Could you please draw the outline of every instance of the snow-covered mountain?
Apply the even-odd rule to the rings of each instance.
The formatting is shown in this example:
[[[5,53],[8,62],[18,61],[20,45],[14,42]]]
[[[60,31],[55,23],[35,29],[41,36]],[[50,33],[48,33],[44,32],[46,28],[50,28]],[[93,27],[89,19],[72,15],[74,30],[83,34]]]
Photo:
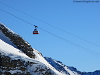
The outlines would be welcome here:
[[[90,72],[87,73],[85,72],[76,71],[78,70],[76,68],[67,66],[63,64],[59,61],[57,61],[51,58],[46,57],[44,58],[40,52],[35,49],[31,47],[31,45],[27,42],[19,35],[14,32],[4,25],[0,23],[0,75],[100,75],[100,71]]]
[[[57,70],[60,72],[65,73],[67,75],[81,75],[79,74],[75,71],[75,69],[73,70],[74,71],[70,70],[70,68],[62,63],[62,62],[54,60],[54,59],[47,57],[44,58],[50,63],[48,64],[50,64]]]
[[[49,63],[50,64],[57,70],[60,72],[67,74],[67,75],[73,75],[73,73],[76,75],[100,75],[100,70],[97,70],[93,72],[82,72],[77,70],[76,68],[64,65],[62,62],[55,60],[49,57],[45,57],[45,58]],[[71,74],[69,74],[69,73],[70,73]]]

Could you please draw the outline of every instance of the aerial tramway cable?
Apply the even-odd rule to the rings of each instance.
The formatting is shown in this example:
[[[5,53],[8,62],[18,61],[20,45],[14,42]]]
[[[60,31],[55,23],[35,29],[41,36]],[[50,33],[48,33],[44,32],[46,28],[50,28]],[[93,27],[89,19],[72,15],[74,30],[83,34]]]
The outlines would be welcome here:
[[[39,27],[37,28],[42,29],[40,30],[44,31],[60,39],[68,43],[73,44],[73,45],[78,47],[79,48],[80,48],[85,51],[100,58],[100,54],[93,51],[89,49],[77,44],[66,39],[62,37],[48,31]],[[24,20],[23,19],[16,16],[2,9],[0,9],[2,11],[12,16],[18,18],[16,19],[20,19],[20,20],[25,22],[30,25],[35,26],[33,24]]]
[[[82,40],[95,46],[100,47],[100,45],[98,45],[89,41],[82,38],[78,36],[64,30],[55,26],[41,20],[30,15],[21,11],[10,6],[1,2],[0,3],[4,5],[17,11],[23,14],[35,19],[44,23],[48,25],[61,31],[75,37]]]

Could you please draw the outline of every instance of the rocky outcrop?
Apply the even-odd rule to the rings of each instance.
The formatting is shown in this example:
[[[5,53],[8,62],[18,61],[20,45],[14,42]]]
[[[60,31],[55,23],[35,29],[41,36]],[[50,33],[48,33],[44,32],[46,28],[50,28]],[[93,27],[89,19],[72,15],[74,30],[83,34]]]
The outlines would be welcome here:
[[[30,62],[26,62],[19,59],[17,60],[12,60],[10,57],[6,56],[0,54],[0,68],[1,72],[0,70],[0,75],[32,75],[28,72],[27,71],[27,67]],[[18,71],[15,73],[11,74],[10,71]]]
[[[3,55],[0,53],[0,75],[55,75],[53,71],[49,68],[46,66],[42,64],[41,65],[35,62],[21,60],[19,59],[15,60],[10,58],[10,57]]]
[[[16,60],[10,58],[10,57],[3,55],[0,53],[0,75],[31,75],[35,75],[33,73],[35,73],[37,75],[53,75],[53,72],[51,72],[51,69],[46,67],[45,65],[39,65],[35,66],[35,67],[33,66],[39,63],[34,62],[26,61],[18,59]],[[32,70],[32,74],[31,73],[30,68],[33,67],[34,67]]]
[[[7,27],[0,23],[0,29],[5,35],[7,37],[11,40],[9,41],[12,41],[13,44],[17,46],[18,49],[22,50],[25,54],[31,58],[35,58],[35,54],[32,52],[34,51],[30,44],[28,42],[24,41],[24,39],[18,35],[7,28]]]

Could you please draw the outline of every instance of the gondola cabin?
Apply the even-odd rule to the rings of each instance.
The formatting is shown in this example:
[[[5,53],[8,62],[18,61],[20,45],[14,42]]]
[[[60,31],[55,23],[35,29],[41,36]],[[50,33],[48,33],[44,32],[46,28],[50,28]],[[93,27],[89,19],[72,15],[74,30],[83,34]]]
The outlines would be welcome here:
[[[39,31],[36,29],[34,29],[33,34],[39,34]]]
[[[33,34],[39,34],[39,31],[33,31]]]

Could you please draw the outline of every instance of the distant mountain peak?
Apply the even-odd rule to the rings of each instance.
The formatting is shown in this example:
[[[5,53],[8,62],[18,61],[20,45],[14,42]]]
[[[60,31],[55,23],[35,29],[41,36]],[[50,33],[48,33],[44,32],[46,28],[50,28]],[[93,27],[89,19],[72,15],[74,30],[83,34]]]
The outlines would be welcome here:
[[[62,62],[55,60],[50,57],[45,57],[45,58],[55,69],[68,75],[100,75],[100,70],[97,70],[93,72],[84,72],[78,71],[75,67],[69,66],[64,65]]]

